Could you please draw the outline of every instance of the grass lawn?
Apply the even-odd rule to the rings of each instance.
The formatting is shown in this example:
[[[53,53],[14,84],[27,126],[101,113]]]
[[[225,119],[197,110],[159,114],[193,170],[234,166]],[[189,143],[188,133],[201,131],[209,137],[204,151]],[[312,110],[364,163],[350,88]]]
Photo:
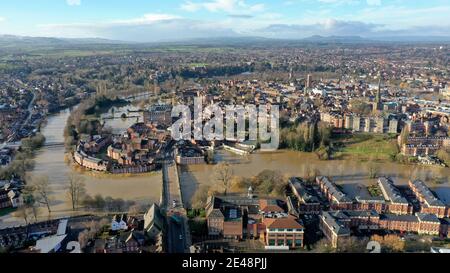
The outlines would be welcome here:
[[[0,217],[7,215],[14,212],[15,210],[16,212],[16,208],[3,208],[5,209],[0,209]]]
[[[397,146],[396,139],[397,138],[386,135],[378,134],[356,134],[342,141],[343,147],[336,153],[336,157],[342,157],[343,159],[352,158],[360,160],[392,160],[399,151]]]

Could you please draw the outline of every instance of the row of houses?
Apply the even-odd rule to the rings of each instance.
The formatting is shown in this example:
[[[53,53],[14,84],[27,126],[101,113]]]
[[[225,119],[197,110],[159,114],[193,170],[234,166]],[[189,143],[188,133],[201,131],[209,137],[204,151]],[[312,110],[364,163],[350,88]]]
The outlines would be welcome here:
[[[419,210],[414,214],[413,207],[394,184],[392,178],[382,177],[378,178],[378,187],[381,189],[382,197],[377,197],[363,198],[357,197],[352,201],[333,183],[327,177],[317,177],[316,182],[319,188],[322,193],[330,203],[330,211],[322,211],[319,216],[320,220],[319,226],[321,230],[331,243],[333,247],[337,247],[339,240],[349,237],[352,229],[367,230],[385,230],[403,232],[411,232],[421,234],[426,234],[445,237],[449,236],[449,208],[442,201],[438,199],[422,180],[409,181],[409,187],[419,202]]]
[[[345,193],[340,190],[338,186],[326,177],[320,176],[315,180],[321,192],[329,202],[331,210],[374,210],[379,213],[406,214],[411,214],[413,209],[411,204],[403,197],[391,178],[381,177],[378,180],[378,185],[382,192],[383,196],[375,196],[363,197],[357,196],[353,199],[349,198]]]
[[[401,145],[400,149],[402,154],[408,156],[425,156],[436,155],[437,152],[442,149],[446,150],[450,148],[450,137],[416,137],[412,136],[408,137],[406,143],[401,143],[401,135],[398,138],[399,145]]]
[[[332,246],[336,248],[341,241],[351,236],[352,229],[367,230],[385,230],[401,232],[413,232],[413,233],[448,237],[450,230],[450,218],[439,219],[436,215],[421,213],[403,215],[387,214],[379,214],[375,211],[342,211],[324,211],[320,216],[319,228],[330,242]]]
[[[321,112],[320,116],[321,120],[330,124],[335,128],[343,129],[347,129],[355,132],[378,133],[398,133],[399,127],[399,123],[397,119],[393,118],[385,118],[381,116],[363,116],[352,114],[347,114],[343,115],[339,113],[329,112]]]
[[[91,170],[105,172],[107,171],[109,166],[109,162],[103,160],[92,156],[90,156],[85,152],[81,146],[82,145],[79,145],[73,154],[73,158],[76,163],[83,167]]]

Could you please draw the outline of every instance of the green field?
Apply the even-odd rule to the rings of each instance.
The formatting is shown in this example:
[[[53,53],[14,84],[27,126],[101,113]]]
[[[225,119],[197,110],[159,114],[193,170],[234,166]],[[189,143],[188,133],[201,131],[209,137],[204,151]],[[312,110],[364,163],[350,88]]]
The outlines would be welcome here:
[[[16,212],[16,208],[3,208],[5,209],[0,209],[0,217],[7,215],[14,212],[15,210]]]
[[[395,137],[390,136],[381,134],[356,134],[351,137],[347,138],[342,141],[343,147],[338,150],[335,157],[345,159],[355,159],[367,161],[370,160],[393,160],[398,153],[398,149]]]

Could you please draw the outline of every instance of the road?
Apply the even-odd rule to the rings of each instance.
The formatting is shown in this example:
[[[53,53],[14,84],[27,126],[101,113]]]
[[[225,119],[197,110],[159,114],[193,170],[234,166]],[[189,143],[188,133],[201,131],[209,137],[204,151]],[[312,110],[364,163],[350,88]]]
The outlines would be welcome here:
[[[169,227],[168,236],[168,241],[169,253],[185,253],[186,251],[186,238],[185,234],[184,221],[182,221],[178,223],[170,217],[168,217],[168,223]]]
[[[163,164],[162,170],[163,176],[163,184],[165,196],[164,205],[167,213],[168,235],[167,242],[169,253],[185,253],[187,249],[185,219],[185,210],[183,206],[178,185],[176,164],[173,160]],[[176,217],[178,221],[173,218]]]
[[[190,242],[190,237],[186,214],[181,194],[177,166],[176,162],[174,160],[173,148],[175,144],[175,141],[169,141],[162,150],[164,157],[162,172],[163,176],[164,204],[166,210],[168,229],[167,239],[168,251],[170,253],[187,253]]]
[[[19,128],[21,129],[26,125],[27,125],[32,116],[33,105],[36,98],[36,95],[33,93],[32,92],[33,97],[28,106],[27,110],[28,114],[27,117],[22,124],[23,125]]]

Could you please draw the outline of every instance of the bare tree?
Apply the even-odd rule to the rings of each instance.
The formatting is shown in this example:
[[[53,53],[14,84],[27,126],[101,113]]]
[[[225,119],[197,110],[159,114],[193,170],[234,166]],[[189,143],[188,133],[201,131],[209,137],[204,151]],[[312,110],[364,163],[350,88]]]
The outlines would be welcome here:
[[[22,218],[25,222],[25,223],[27,226],[29,222],[30,212],[31,214],[30,209],[28,206],[24,205],[20,207],[14,212],[14,216],[20,218]]]
[[[233,171],[228,163],[220,163],[214,167],[214,176],[217,181],[220,182],[224,189],[224,194],[226,195],[228,190],[230,186],[231,180],[233,176]]]
[[[50,204],[51,202],[50,194],[51,192],[51,188],[49,184],[48,177],[46,176],[37,176],[32,179],[32,186],[34,190],[37,200],[36,199],[37,202],[46,206],[50,215],[51,212]]]
[[[79,205],[82,198],[86,193],[84,178],[74,173],[70,173],[68,176],[69,183],[68,185],[67,192],[68,198],[72,206],[73,211],[77,210]]]
[[[36,201],[35,190],[34,186],[30,185],[26,185],[23,190],[22,193],[24,204],[23,206],[25,206],[29,208],[34,218],[35,222],[37,222],[38,215],[40,214],[39,205],[40,204]]]
[[[142,206],[137,204],[135,205],[133,205],[129,207],[128,212],[129,215],[138,215],[140,214],[142,210]]]

